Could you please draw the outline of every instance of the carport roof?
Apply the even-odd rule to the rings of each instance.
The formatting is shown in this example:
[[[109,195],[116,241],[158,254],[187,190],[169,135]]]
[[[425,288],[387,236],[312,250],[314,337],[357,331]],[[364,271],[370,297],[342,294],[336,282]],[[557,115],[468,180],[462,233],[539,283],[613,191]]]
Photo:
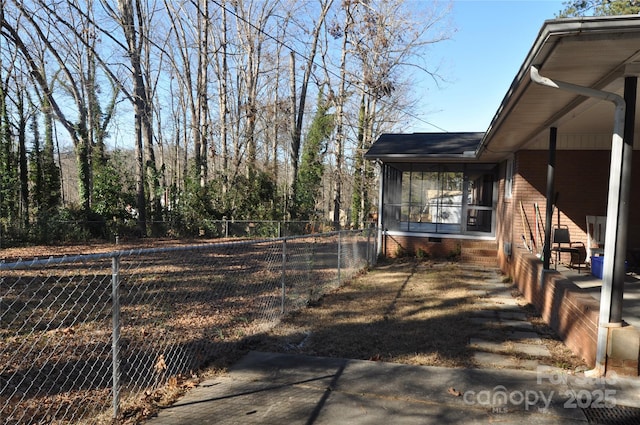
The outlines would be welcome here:
[[[420,159],[439,158],[443,159],[450,158],[460,159],[464,158],[473,159],[484,134],[480,132],[461,132],[457,133],[438,133],[382,134],[366,153],[364,158],[371,159],[379,159],[385,161],[419,161]]]
[[[625,76],[638,74],[640,62],[640,16],[635,15],[571,18],[545,21],[533,45],[492,120],[477,154],[481,160],[498,161],[521,149],[545,149],[548,144],[548,129],[553,126],[558,128],[558,135],[567,143],[558,149],[583,149],[594,148],[584,144],[584,138],[602,136],[602,141],[608,139],[608,145],[594,145],[598,149],[610,149],[614,108],[610,102],[589,98],[536,84],[530,78],[530,66],[536,66],[542,76],[594,89],[623,94]],[[636,135],[640,120],[636,117]]]

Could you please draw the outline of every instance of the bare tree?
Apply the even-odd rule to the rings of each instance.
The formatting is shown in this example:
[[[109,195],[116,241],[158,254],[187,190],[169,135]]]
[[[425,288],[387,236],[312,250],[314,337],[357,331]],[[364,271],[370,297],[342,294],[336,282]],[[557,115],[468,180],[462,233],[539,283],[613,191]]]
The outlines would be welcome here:
[[[3,19],[3,26],[11,41],[17,46],[30,68],[30,73],[42,98],[39,103],[46,107],[46,114],[52,113],[71,136],[75,150],[78,173],[78,181],[81,204],[87,215],[92,208],[94,167],[105,161],[105,141],[108,126],[114,114],[117,91],[111,84],[109,102],[105,110],[101,107],[98,92],[107,93],[98,81],[96,51],[96,32],[92,19],[93,4],[91,0],[81,6],[74,1],[50,3],[41,0],[29,3],[14,1],[15,10],[20,13],[22,24],[13,26],[7,19]],[[85,12],[79,14],[74,12],[80,9]]]
[[[340,71],[337,96],[334,92],[332,96],[335,101],[336,111],[336,122],[335,145],[334,151],[335,159],[335,169],[333,197],[333,220],[335,228],[339,229],[341,224],[340,220],[342,197],[342,188],[345,134],[344,123],[345,125],[344,110],[346,101],[347,67],[347,58],[349,41],[354,23],[353,9],[354,5],[350,2],[343,3],[344,11],[344,22],[341,30],[334,30],[335,37],[341,35],[342,41],[340,53],[339,67]]]
[[[209,149],[208,140],[210,136],[209,123],[209,81],[208,77],[209,73],[210,53],[210,28],[211,19],[209,11],[209,0],[199,0],[198,7],[197,23],[198,33],[198,76],[197,81],[198,107],[198,120],[201,137],[199,149],[196,149],[196,155],[198,155],[200,171],[200,181],[201,187],[205,187],[207,180],[207,161]]]
[[[194,147],[194,160],[196,167],[197,178],[201,187],[205,188],[208,178],[208,157],[210,132],[209,101],[209,70],[212,54],[211,35],[211,22],[213,18],[210,14],[208,1],[204,0],[181,2],[172,2],[165,0],[164,2],[171,26],[167,51],[167,56],[171,67],[170,74],[179,80],[179,89],[184,96],[188,107],[189,120],[185,123],[189,128]]]
[[[422,9],[407,8],[404,1],[397,0],[372,3],[363,2],[359,10],[359,17],[356,21],[355,31],[358,35],[358,42],[354,44],[354,52],[357,65],[363,78],[358,83],[362,94],[361,113],[358,120],[359,135],[355,153],[356,166],[355,171],[359,179],[357,187],[359,203],[353,206],[354,222],[363,225],[366,215],[369,211],[371,195],[368,190],[373,184],[373,174],[370,163],[360,160],[374,141],[376,124],[390,119],[389,110],[412,110],[416,98],[410,94],[414,79],[403,74],[409,70],[416,71],[437,81],[442,78],[435,66],[428,66],[427,47],[451,37],[452,29],[446,20],[451,8],[426,7]]]
[[[140,0],[118,0],[117,10],[113,9],[109,3],[103,0],[101,3],[112,19],[117,22],[124,36],[124,52],[129,61],[131,88],[127,97],[133,102],[135,134],[135,152],[137,168],[136,176],[136,186],[138,213],[138,226],[142,235],[146,234],[147,225],[146,196],[146,184],[150,185],[148,189],[151,211],[157,214],[161,212],[158,175],[153,144],[153,98],[151,86],[150,68],[151,42],[149,32],[152,25],[152,17],[149,11],[149,4]],[[125,84],[121,81],[121,88]],[[115,44],[122,46],[119,42]]]
[[[83,206],[86,212],[90,209],[90,197],[91,181],[88,130],[88,110],[87,105],[82,95],[82,89],[76,77],[79,73],[77,69],[72,68],[73,63],[68,61],[68,55],[64,54],[62,47],[69,47],[64,44],[54,44],[55,38],[51,37],[51,32],[55,25],[47,21],[48,17],[44,16],[36,10],[28,10],[23,2],[14,2],[16,9],[21,12],[22,20],[29,23],[31,31],[29,41],[24,41],[24,36],[21,32],[22,26],[14,26],[5,18],[2,22],[3,30],[8,38],[12,41],[23,56],[30,69],[32,77],[48,100],[56,116],[70,135],[75,147],[78,163],[80,191]],[[60,78],[64,78],[65,88],[71,94],[77,110],[77,116],[75,120],[69,119],[61,106],[55,94],[54,87],[47,81],[45,64],[50,56],[59,68]],[[37,45],[41,49],[35,51]]]
[[[292,0],[188,0],[153,2],[138,0],[62,0],[34,0],[30,2],[3,1],[2,35],[18,51],[52,113],[70,135],[75,147],[83,206],[88,212],[92,203],[92,173],[97,163],[108,157],[106,141],[110,121],[129,119],[116,108],[118,98],[130,102],[133,109],[136,191],[140,230],[145,233],[149,212],[161,213],[160,200],[169,185],[176,194],[179,185],[184,189],[187,164],[196,164],[195,176],[201,188],[221,188],[206,201],[220,212],[233,214],[252,205],[245,203],[255,184],[283,183],[284,202],[294,196],[305,127],[310,124],[307,97],[316,95],[319,86],[325,86],[336,124],[330,146],[333,219],[338,223],[351,189],[352,170],[360,179],[354,187],[359,194],[354,222],[362,222],[370,196],[369,170],[361,156],[382,128],[392,129],[408,99],[409,68],[436,78],[425,52],[429,44],[447,37],[436,31],[443,15],[418,16],[428,3],[370,0],[296,2]],[[278,169],[283,163],[288,167],[287,172]]]
[[[270,106],[267,120],[270,124],[266,126],[271,130],[269,136],[270,142],[270,147],[266,148],[266,166],[270,171],[274,181],[278,182],[279,172],[278,153],[280,146],[279,140],[280,136],[281,128],[285,125],[282,120],[283,112],[286,108],[282,99],[281,101],[281,75],[283,43],[278,43],[275,50],[272,64],[276,74],[272,80],[271,91],[271,95],[268,101]],[[277,38],[281,39],[286,33],[288,18],[285,18],[285,22],[282,22],[279,26],[280,34]]]
[[[446,21],[450,8],[425,3],[419,8],[402,0],[383,1],[355,0],[342,3],[342,22],[334,22],[328,28],[334,39],[341,41],[340,56],[335,60],[339,71],[338,82],[332,85],[336,109],[336,132],[334,144],[334,193],[333,210],[334,222],[338,222],[342,208],[342,184],[346,178],[347,152],[354,151],[353,158],[357,180],[357,205],[353,205],[353,223],[362,223],[368,208],[372,173],[368,164],[360,159],[379,132],[380,123],[384,123],[390,131],[397,122],[398,111],[409,110],[416,97],[411,88],[413,81],[406,71],[411,70],[438,80],[440,79],[437,69],[429,65],[427,49],[431,44],[447,39],[452,32]],[[335,73],[329,73],[326,78],[331,80]]]
[[[214,43],[220,47],[215,51],[213,63],[218,87],[217,96],[218,124],[218,132],[220,143],[220,147],[221,167],[220,174],[222,178],[222,195],[225,199],[229,188],[229,161],[230,155],[228,139],[229,139],[229,76],[230,74],[228,62],[228,20],[225,0],[221,0],[219,26],[213,34]]]
[[[238,92],[237,90],[240,118],[244,123],[241,138],[246,148],[246,158],[245,171],[248,178],[255,172],[256,166],[257,140],[257,124],[260,105],[258,96],[261,77],[263,73],[263,57],[268,26],[278,2],[276,1],[249,2],[240,0],[235,2],[235,8],[237,39],[242,55],[236,56],[238,75]]]
[[[313,20],[314,26],[310,32],[311,36],[309,49],[305,56],[304,72],[300,86],[299,94],[296,85],[296,77],[295,56],[292,52],[291,59],[291,92],[292,100],[291,105],[292,109],[291,143],[292,183],[292,198],[295,198],[295,190],[299,164],[302,128],[304,121],[307,93],[316,57],[319,42],[325,23],[327,15],[333,4],[333,0],[319,0],[319,15]]]

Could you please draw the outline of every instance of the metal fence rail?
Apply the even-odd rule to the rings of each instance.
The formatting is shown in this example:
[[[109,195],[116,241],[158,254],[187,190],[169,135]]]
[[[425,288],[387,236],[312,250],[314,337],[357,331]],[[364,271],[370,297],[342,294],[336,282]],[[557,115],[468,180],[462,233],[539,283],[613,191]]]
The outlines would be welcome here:
[[[320,221],[299,221],[204,219],[196,222],[156,221],[148,220],[148,230],[153,237],[186,238],[232,238],[236,237],[261,238],[275,238],[327,232],[336,230],[332,222]],[[87,242],[93,239],[102,239],[114,242],[140,237],[136,219],[102,220],[98,221],[84,220],[60,220],[52,219],[34,223],[25,228],[22,222],[7,222],[0,219],[0,248],[19,246],[25,241],[40,243],[49,243],[53,241],[76,242]]]
[[[108,423],[156,390],[181,379],[202,368],[246,337],[260,333],[277,324],[284,314],[304,306],[374,262],[376,254],[374,229],[296,237],[127,251],[6,263],[0,263],[0,424],[56,423]]]

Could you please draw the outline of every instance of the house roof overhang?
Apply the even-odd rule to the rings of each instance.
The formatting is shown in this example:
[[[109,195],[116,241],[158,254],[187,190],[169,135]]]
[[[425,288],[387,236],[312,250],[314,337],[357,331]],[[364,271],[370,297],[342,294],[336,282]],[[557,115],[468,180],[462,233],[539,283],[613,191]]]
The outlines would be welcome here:
[[[543,76],[581,86],[623,95],[624,76],[637,73],[640,65],[640,15],[628,16],[570,18],[545,21],[534,43],[501,103],[476,153],[479,160],[496,162],[521,149],[545,149],[548,145],[548,129],[553,126],[558,128],[558,136],[562,138],[558,149],[610,149],[614,118],[614,105],[609,102],[539,85],[530,79],[530,69],[534,65]],[[640,121],[636,117],[636,127]],[[636,150],[640,146],[636,141]]]

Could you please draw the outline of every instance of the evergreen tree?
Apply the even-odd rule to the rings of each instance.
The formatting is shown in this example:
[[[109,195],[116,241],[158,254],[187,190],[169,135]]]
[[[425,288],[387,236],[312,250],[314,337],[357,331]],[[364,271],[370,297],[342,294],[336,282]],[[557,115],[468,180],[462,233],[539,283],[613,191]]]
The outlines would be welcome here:
[[[608,16],[632,14],[636,14],[640,13],[640,2],[633,0],[571,0],[563,3],[566,8],[558,13],[559,18],[568,17],[595,16]]]
[[[45,215],[50,216],[54,214],[61,203],[61,191],[60,170],[55,160],[55,153],[53,139],[53,117],[49,108],[47,98],[42,98],[42,106],[45,129],[44,140],[42,140],[39,123],[40,116],[36,114],[32,117],[30,128],[33,140],[31,150],[29,154],[29,178],[31,189],[31,205],[37,215]]]
[[[294,188],[293,211],[293,218],[308,220],[316,217],[316,203],[321,185],[321,181],[324,169],[324,156],[327,146],[327,142],[334,128],[334,116],[327,113],[328,107],[321,90],[319,94],[316,112],[304,142],[302,156],[297,179]]]
[[[368,126],[364,95],[362,96],[358,122],[357,145],[354,168],[354,188],[352,196],[352,226],[357,227],[364,225],[365,215],[370,211],[370,201],[368,191],[368,185],[371,178],[371,173],[368,161],[365,161],[364,154],[369,147],[365,140],[365,133]]]
[[[53,114],[47,98],[43,98],[44,125],[45,127],[44,144],[41,156],[42,192],[41,202],[39,209],[47,212],[48,215],[53,215],[60,205],[62,200],[61,171],[56,162],[53,135]]]
[[[12,222],[16,218],[17,214],[16,206],[18,205],[16,196],[17,192],[18,175],[15,149],[14,149],[7,103],[7,93],[4,84],[0,87],[0,217],[6,220],[7,224]]]

